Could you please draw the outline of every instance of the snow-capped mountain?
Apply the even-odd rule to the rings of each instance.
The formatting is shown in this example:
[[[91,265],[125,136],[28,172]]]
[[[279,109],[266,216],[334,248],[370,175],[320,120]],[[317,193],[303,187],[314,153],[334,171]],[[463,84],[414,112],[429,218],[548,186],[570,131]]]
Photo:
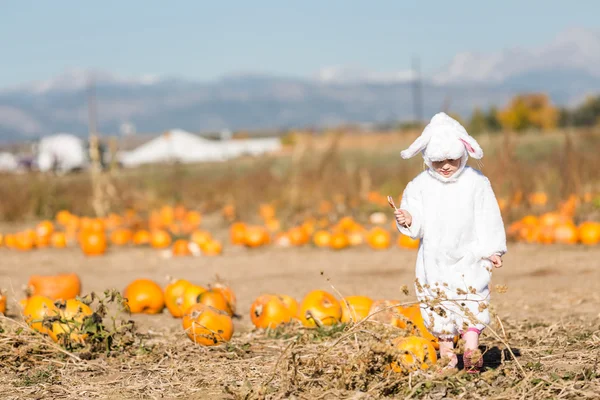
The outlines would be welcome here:
[[[466,52],[457,54],[448,66],[434,76],[433,81],[439,84],[473,83],[496,84],[512,77],[536,70],[579,70],[595,77],[600,77],[600,32],[578,29],[571,29],[561,33],[549,44],[539,48],[529,49],[508,49],[499,53],[481,54]]]
[[[413,76],[410,71],[375,71],[337,66],[323,68],[310,78],[284,77],[258,73],[236,73],[208,83],[149,75],[131,78],[100,71],[77,69],[70,70],[52,79],[0,90],[0,141],[34,138],[60,131],[84,135],[87,131],[87,108],[86,89],[93,78],[96,87],[99,128],[101,132],[116,134],[122,125],[133,126],[139,132],[157,132],[175,127],[193,131],[282,128],[339,124],[345,122],[385,122],[414,118],[412,99]],[[504,106],[514,94],[532,91],[546,91],[558,105],[575,105],[586,96],[600,93],[600,33],[575,29],[561,33],[547,45],[532,49],[509,49],[498,53],[484,54],[463,53],[456,56],[446,69],[422,80],[423,113],[425,117],[443,109],[468,116],[475,107]]]

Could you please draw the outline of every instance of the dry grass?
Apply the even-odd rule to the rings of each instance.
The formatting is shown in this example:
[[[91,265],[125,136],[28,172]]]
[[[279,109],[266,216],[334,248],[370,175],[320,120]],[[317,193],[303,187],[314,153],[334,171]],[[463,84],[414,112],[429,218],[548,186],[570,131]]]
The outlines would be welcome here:
[[[68,356],[55,345],[39,335],[33,334],[15,322],[2,321],[4,329],[0,336],[0,355],[4,398],[21,398],[35,394],[39,398],[212,398],[257,399],[377,398],[386,397],[436,399],[444,398],[531,399],[595,399],[600,391],[600,372],[598,362],[600,354],[600,321],[584,321],[574,319],[551,324],[504,321],[502,330],[518,360],[513,360],[502,341],[484,335],[482,347],[486,371],[479,376],[472,376],[463,372],[448,376],[441,375],[437,367],[428,372],[418,372],[403,376],[386,368],[399,354],[389,345],[389,338],[403,334],[397,329],[369,322],[358,325],[344,325],[325,330],[308,330],[297,327],[244,333],[235,337],[229,344],[213,348],[194,346],[178,332],[165,332],[141,335],[123,351],[109,355],[97,354],[90,360]]]
[[[226,203],[235,202],[242,218],[247,219],[254,217],[259,202],[271,202],[278,204],[283,216],[293,216],[313,208],[320,200],[338,198],[343,205],[341,211],[359,213],[372,210],[373,206],[365,203],[366,194],[371,190],[397,195],[401,193],[407,182],[422,169],[420,157],[408,161],[402,160],[397,153],[415,138],[416,133],[374,134],[367,135],[352,135],[334,134],[302,138],[291,148],[279,155],[254,159],[248,158],[225,163],[190,165],[161,165],[118,171],[112,179],[117,196],[111,199],[111,207],[115,212],[130,207],[145,210],[167,203],[179,202],[208,213],[218,210]],[[482,165],[475,162],[491,180],[499,197],[511,198],[519,190],[525,195],[536,190],[546,190],[554,204],[571,193],[600,192],[599,168],[600,131],[585,130],[568,133],[514,135],[502,134],[477,137],[486,152]],[[51,177],[35,174],[2,177],[0,219],[12,221],[53,217],[58,210],[65,208],[77,214],[92,215],[92,186],[88,173],[58,177]]]

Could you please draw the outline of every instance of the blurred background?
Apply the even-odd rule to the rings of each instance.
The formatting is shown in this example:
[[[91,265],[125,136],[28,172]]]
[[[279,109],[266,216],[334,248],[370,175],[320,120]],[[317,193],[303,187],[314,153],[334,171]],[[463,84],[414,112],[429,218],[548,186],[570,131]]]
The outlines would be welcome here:
[[[423,168],[421,160],[402,161],[398,153],[417,136],[434,113],[444,111],[458,119],[480,141],[486,154],[480,167],[491,179],[506,219],[516,219],[531,213],[553,210],[563,204],[577,204],[571,217],[581,220],[597,219],[600,174],[600,32],[597,21],[600,5],[596,2],[526,1],[440,3],[313,1],[292,4],[277,2],[208,2],[106,1],[96,4],[65,1],[58,3],[24,1],[0,3],[0,47],[3,53],[0,80],[0,220],[19,221],[53,218],[59,210],[101,217],[131,209],[146,213],[160,206],[181,204],[204,213],[227,212],[229,220],[260,220],[257,208],[268,202],[291,224],[323,209],[358,218],[386,208],[385,195],[400,196],[406,183]]]

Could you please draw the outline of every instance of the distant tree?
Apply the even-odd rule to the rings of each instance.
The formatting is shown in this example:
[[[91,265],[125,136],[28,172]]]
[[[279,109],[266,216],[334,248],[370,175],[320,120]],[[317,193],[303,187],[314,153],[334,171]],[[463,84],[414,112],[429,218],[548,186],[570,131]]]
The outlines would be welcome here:
[[[469,133],[475,135],[485,132],[488,130],[487,124],[486,117],[485,113],[479,108],[475,108],[471,117],[468,127]]]
[[[572,123],[576,126],[593,126],[599,124],[600,120],[600,95],[595,97],[588,97],[583,104],[572,111]]]
[[[498,118],[498,111],[496,107],[492,105],[488,111],[485,116],[487,129],[491,132],[497,132],[501,130],[502,126],[499,119]]]
[[[557,126],[559,119],[559,112],[557,108],[551,104],[549,97],[546,94],[535,93],[531,94],[525,94],[514,97],[506,108],[499,113],[498,117],[503,127],[510,130],[521,131],[531,128],[536,128],[542,130],[551,130]]]

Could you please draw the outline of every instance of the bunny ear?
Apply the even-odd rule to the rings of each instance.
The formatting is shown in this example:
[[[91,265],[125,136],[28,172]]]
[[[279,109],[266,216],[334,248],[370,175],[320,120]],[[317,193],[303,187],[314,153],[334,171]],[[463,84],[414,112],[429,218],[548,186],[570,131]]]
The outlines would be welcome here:
[[[470,156],[476,159],[481,159],[483,156],[483,151],[477,142],[474,138],[468,135],[466,137],[460,138],[459,139],[465,146],[466,149]]]
[[[418,153],[424,150],[429,142],[431,136],[428,132],[424,131],[407,149],[403,150],[400,154],[403,159],[407,159],[413,157]]]

